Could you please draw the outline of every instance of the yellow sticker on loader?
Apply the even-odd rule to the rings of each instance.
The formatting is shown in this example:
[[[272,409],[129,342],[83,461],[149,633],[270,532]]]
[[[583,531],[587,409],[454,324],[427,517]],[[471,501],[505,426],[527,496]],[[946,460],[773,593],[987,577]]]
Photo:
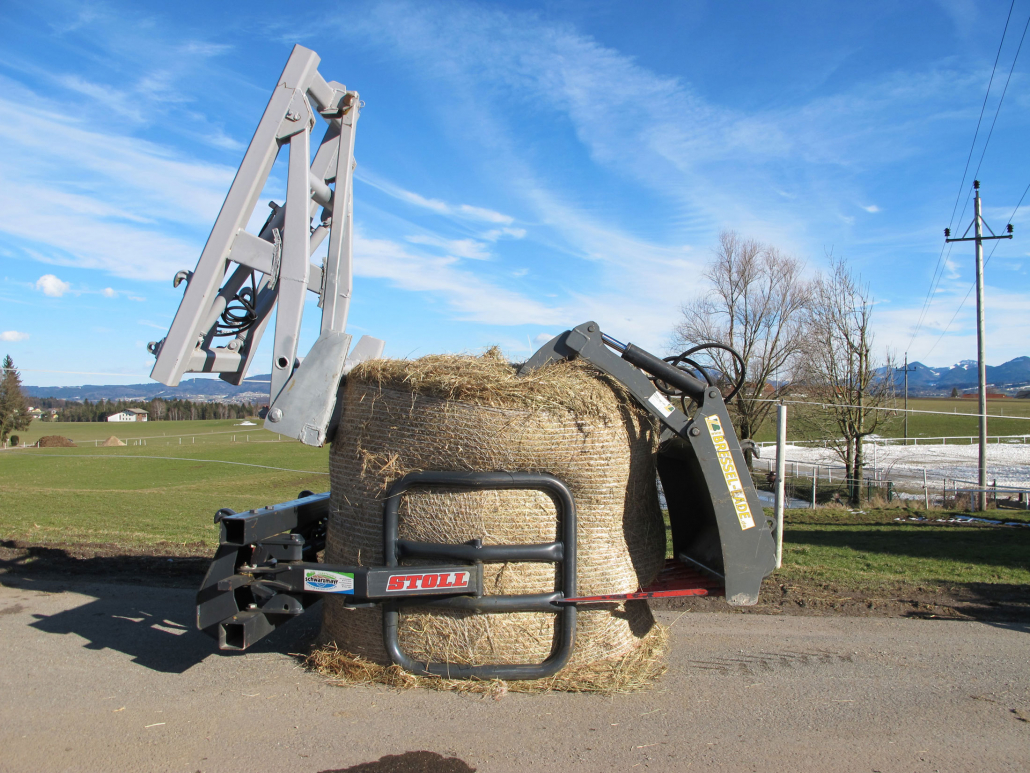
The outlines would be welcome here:
[[[755,524],[741,480],[739,476],[720,420],[718,416],[709,416],[704,419],[707,426],[718,456],[723,474],[742,530],[753,528]]]

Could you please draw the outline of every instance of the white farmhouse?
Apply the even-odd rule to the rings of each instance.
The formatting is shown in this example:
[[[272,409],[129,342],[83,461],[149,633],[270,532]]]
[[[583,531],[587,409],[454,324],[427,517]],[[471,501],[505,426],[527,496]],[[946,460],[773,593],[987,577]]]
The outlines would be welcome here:
[[[144,422],[148,420],[148,415],[147,411],[141,409],[129,408],[118,413],[110,415],[105,420],[109,422],[127,422],[142,421]]]

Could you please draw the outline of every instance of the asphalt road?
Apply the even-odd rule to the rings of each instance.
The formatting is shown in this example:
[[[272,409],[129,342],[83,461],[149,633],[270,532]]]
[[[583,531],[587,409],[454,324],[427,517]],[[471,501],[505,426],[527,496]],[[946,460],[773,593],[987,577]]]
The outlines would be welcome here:
[[[0,590],[0,771],[334,771],[456,773],[467,771],[627,771],[632,769],[722,771],[1024,771],[1030,769],[1030,627],[941,620],[744,615],[712,613],[661,614],[674,633],[670,672],[655,690],[626,696],[508,694],[500,699],[424,691],[334,687],[307,671],[288,653],[302,649],[319,619],[298,620],[246,654],[217,655],[210,639],[192,630],[191,591],[128,585],[81,584],[67,593],[54,583],[6,579]]]

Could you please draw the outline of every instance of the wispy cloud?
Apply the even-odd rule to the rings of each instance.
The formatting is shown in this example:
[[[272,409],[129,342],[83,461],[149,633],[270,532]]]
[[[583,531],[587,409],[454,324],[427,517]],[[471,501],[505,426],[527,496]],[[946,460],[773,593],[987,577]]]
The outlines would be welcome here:
[[[437,235],[425,234],[408,236],[406,240],[410,243],[438,247],[448,254],[456,257],[479,260],[485,260],[491,257],[490,253],[485,249],[487,244],[471,239],[460,239],[456,240],[443,238]]]
[[[188,160],[169,148],[105,129],[86,127],[18,84],[0,78],[0,84],[11,98],[0,99],[0,139],[8,149],[0,158],[0,229],[34,252],[40,259],[55,264],[100,269],[119,276],[140,279],[162,279],[195,262],[203,236],[217,212],[234,174],[232,168]],[[61,217],[52,217],[55,208],[60,209]]]
[[[357,179],[400,201],[444,215],[476,221],[509,225],[514,221],[513,217],[490,209],[466,204],[453,204],[434,198],[428,198],[420,194],[405,189],[369,171],[360,168],[354,173]]]
[[[455,317],[466,321],[503,326],[528,324],[559,325],[566,324],[570,316],[567,310],[532,299],[460,267],[457,258],[432,256],[418,253],[390,239],[367,238],[358,233],[355,242],[355,273],[359,276],[386,280],[403,290],[431,293],[443,299]]]
[[[29,339],[30,335],[28,333],[12,330],[0,332],[0,341],[9,342],[21,342]]]
[[[521,239],[525,237],[527,233],[526,228],[507,227],[503,228],[490,230],[482,234],[482,238],[492,242],[506,237],[514,239]]]
[[[955,122],[953,99],[978,76],[931,64],[917,70],[881,73],[836,90],[822,89],[806,101],[743,111],[703,97],[689,81],[650,69],[628,54],[602,44],[573,27],[533,13],[472,4],[425,5],[403,2],[377,4],[346,18],[342,34],[388,46],[391,56],[411,63],[427,80],[444,84],[451,97],[435,118],[452,137],[478,147],[503,186],[530,210],[521,220],[537,219],[545,225],[551,236],[541,236],[535,226],[531,236],[568,256],[578,256],[597,264],[597,271],[581,273],[575,286],[556,276],[554,285],[566,308],[592,309],[632,328],[649,342],[664,338],[687,294],[705,291],[698,269],[709,255],[695,245],[711,245],[720,229],[731,227],[805,256],[821,256],[825,245],[852,234],[856,202],[871,198],[864,190],[868,173],[926,153],[925,138],[944,122]],[[585,158],[618,196],[598,191],[586,202],[583,190],[550,171],[544,151],[525,136],[523,106],[530,106],[535,120],[569,124],[576,141],[562,150]],[[439,213],[454,213],[442,200],[418,198],[401,188],[390,194]],[[881,204],[858,205],[870,215],[881,211]],[[573,168],[561,156],[561,169]]]

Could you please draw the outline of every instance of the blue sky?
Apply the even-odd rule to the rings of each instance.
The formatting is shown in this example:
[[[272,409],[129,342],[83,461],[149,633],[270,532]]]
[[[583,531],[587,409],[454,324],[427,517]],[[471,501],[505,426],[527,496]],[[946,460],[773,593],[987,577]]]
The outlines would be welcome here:
[[[942,277],[927,311],[922,313],[957,196],[960,213],[1030,10],[1030,0],[1016,1],[966,185],[959,186],[1010,4],[1008,0],[917,2],[640,2],[482,3],[337,2],[288,12],[282,3],[65,3],[44,1],[0,5],[0,280],[0,350],[11,354],[28,384],[128,383],[142,380],[154,363],[144,344],[163,336],[182,296],[170,281],[178,269],[192,269],[272,88],[295,42],[319,52],[322,75],[359,91],[365,103],[357,135],[355,283],[349,330],[385,338],[389,357],[479,350],[496,343],[518,360],[552,334],[592,318],[614,336],[664,353],[681,304],[707,289],[700,274],[722,229],[733,229],[800,256],[813,274],[825,268],[829,251],[848,258],[875,295],[877,345],[937,366],[975,357],[974,298],[958,309],[972,282],[972,246],[946,251]],[[987,221],[1000,231],[1030,181],[1028,52],[1021,52],[980,169]],[[1030,201],[1015,215],[1016,239],[1000,243],[987,268],[987,360],[993,365],[1030,352],[1026,342]],[[265,196],[282,199],[286,178],[277,165]],[[318,335],[313,296],[300,351]],[[971,203],[950,225],[962,231],[971,217]],[[270,369],[262,356],[254,373]]]

